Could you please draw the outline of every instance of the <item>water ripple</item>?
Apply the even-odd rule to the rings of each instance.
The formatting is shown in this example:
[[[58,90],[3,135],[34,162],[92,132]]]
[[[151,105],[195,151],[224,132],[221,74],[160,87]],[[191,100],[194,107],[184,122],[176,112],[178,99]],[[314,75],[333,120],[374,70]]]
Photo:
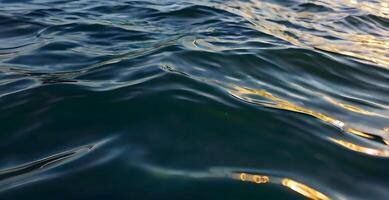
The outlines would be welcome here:
[[[42,173],[50,169],[61,166],[67,163],[75,160],[84,156],[99,146],[107,142],[109,140],[104,140],[99,142],[79,147],[56,154],[34,161],[16,166],[0,170],[0,192],[25,184],[39,180],[41,180],[41,177],[34,181],[34,175],[37,174]],[[45,178],[51,177],[50,175]]]
[[[36,0],[22,1],[6,0],[0,2],[0,116],[1,148],[7,150],[2,155],[7,162],[14,155],[28,154],[23,148],[36,149],[31,139],[39,141],[40,150],[34,150],[34,155],[52,155],[29,163],[19,159],[12,163],[23,163],[0,170],[0,192],[36,181],[48,179],[51,175],[48,171],[55,168],[60,173],[64,164],[87,155],[102,142],[89,142],[102,132],[107,133],[104,137],[111,137],[113,132],[118,133],[122,139],[110,147],[115,152],[123,146],[137,145],[152,158],[153,164],[138,164],[146,173],[167,176],[179,176],[207,181],[214,178],[238,182],[237,187],[244,183],[257,183],[273,189],[273,185],[294,193],[300,197],[314,199],[383,198],[388,195],[387,171],[389,147],[389,3],[384,0],[319,0],[315,1],[293,0],[231,0],[101,1],[88,0],[76,1],[59,1]],[[92,197],[112,197],[146,193],[139,185],[147,185],[149,181],[141,179],[135,184],[125,182],[127,169],[120,159],[110,163],[113,170],[98,171],[93,164],[80,159],[78,166],[68,171],[74,171],[90,164],[94,183],[75,177],[76,183],[101,187],[104,178],[120,185],[131,185],[124,190],[108,187],[84,192]],[[56,154],[42,148],[59,141],[66,143],[74,140],[86,140],[90,145],[82,146]],[[161,196],[154,184],[150,196],[138,196],[152,199]],[[19,199],[32,194],[20,187]],[[180,166],[202,167],[210,170],[191,170]],[[60,180],[58,189],[70,185],[65,180]],[[108,157],[126,157],[112,152]],[[130,171],[131,177],[139,177],[136,171]],[[177,197],[166,192],[166,198]],[[56,199],[52,195],[42,199]],[[149,182],[159,181],[152,177]],[[218,169],[212,166],[227,166]]]

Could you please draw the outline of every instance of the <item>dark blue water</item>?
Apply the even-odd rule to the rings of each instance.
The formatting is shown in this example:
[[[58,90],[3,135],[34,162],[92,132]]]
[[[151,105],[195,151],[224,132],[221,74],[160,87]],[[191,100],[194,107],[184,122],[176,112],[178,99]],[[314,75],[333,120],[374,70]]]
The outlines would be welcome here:
[[[0,0],[0,199],[264,199],[388,199],[389,192],[389,2],[385,0],[319,0],[315,1],[297,0],[202,0],[94,1]]]

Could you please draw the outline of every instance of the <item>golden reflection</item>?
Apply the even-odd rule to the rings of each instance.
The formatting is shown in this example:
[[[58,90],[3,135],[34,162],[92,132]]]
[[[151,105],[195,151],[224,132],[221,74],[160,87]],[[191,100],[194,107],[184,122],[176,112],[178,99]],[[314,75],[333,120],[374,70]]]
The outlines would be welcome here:
[[[268,175],[251,173],[231,171],[233,169],[213,168],[207,171],[189,171],[172,169],[168,169],[146,164],[139,165],[144,169],[160,177],[172,176],[198,179],[199,178],[205,179],[210,178],[224,178],[236,180],[249,183],[260,184],[273,184],[282,185],[289,188],[298,193],[304,196],[314,200],[330,200],[330,198],[317,190],[312,188],[305,184],[285,177],[281,177]]]
[[[389,151],[385,150],[382,150],[365,147],[355,144],[342,140],[335,139],[331,138],[332,141],[338,144],[351,150],[375,156],[385,157],[389,157]]]
[[[242,181],[246,181],[247,177],[248,176],[244,173],[242,173],[240,174],[240,178]]]
[[[331,103],[335,105],[350,111],[366,115],[372,116],[376,116],[383,117],[387,118],[388,117],[377,113],[365,110],[356,106],[351,105],[343,103],[336,101],[330,97],[326,96],[323,98],[325,99]]]
[[[266,91],[262,90],[260,90],[250,89],[236,86],[233,88],[235,89],[230,91],[230,94],[238,98],[251,103],[257,104],[268,107],[285,110],[301,113],[309,115],[319,119],[325,122],[333,125],[337,127],[342,128],[345,126],[345,123],[341,121],[321,113],[317,112],[311,110],[294,104],[288,101],[279,98]],[[250,98],[245,97],[244,95],[258,95],[274,102],[275,103],[271,103],[256,101]]]
[[[257,175],[242,173],[239,176],[240,180],[242,181],[246,181],[256,183],[258,184],[263,183],[268,183],[270,180],[269,176]]]
[[[389,4],[387,0],[370,1],[354,0],[344,0],[340,1],[326,0],[321,0],[317,2],[319,3],[317,4],[329,6],[333,8],[339,9],[341,7],[358,8],[356,9],[361,10],[369,13],[375,15],[385,18],[389,18]]]
[[[330,200],[330,198],[322,193],[302,183],[295,181],[291,179],[285,178],[272,177],[264,175],[253,174],[247,173],[234,173],[232,177],[237,180],[240,180],[244,182],[250,182],[258,184],[263,183],[270,183],[279,184],[289,188],[298,193],[310,199],[317,200]]]
[[[257,0],[241,1],[236,1],[232,0],[221,4],[214,4],[215,7],[241,16],[251,23],[253,28],[259,31],[276,37],[289,42],[294,45],[305,48],[312,48],[344,55],[371,62],[381,67],[389,68],[389,58],[388,54],[389,44],[389,40],[387,40],[387,31],[378,27],[374,31],[376,35],[367,34],[363,31],[359,31],[354,27],[344,27],[347,26],[353,26],[346,22],[344,24],[334,23],[345,19],[349,14],[341,11],[346,7],[351,7],[360,9],[382,17],[389,18],[389,9],[386,2],[380,4],[367,2],[337,1],[327,0],[315,1],[314,4],[320,5],[334,9],[340,12],[327,12],[319,15],[308,11],[296,12],[295,10],[275,4]],[[287,25],[279,22],[290,22],[293,26]],[[334,39],[328,39],[322,35],[330,36]]]
[[[281,184],[293,190],[298,193],[307,197],[311,199],[318,200],[329,200],[330,198],[316,190],[307,186],[303,184],[287,178],[283,178]]]
[[[255,104],[267,107],[284,110],[305,114],[316,118],[322,121],[332,125],[341,129],[350,134],[369,139],[374,139],[379,138],[383,144],[389,145],[387,140],[379,136],[374,136],[352,127],[347,126],[345,122],[339,120],[319,112],[314,111],[304,107],[296,105],[286,100],[279,98],[268,92],[264,90],[251,89],[237,86],[234,86],[232,90],[229,90],[229,93],[233,96],[244,101]],[[249,97],[249,95],[256,95],[264,98],[272,102],[264,101],[260,101]],[[352,107],[352,109],[357,110],[362,113],[361,109],[357,109],[356,107]],[[379,156],[383,156],[385,154],[375,154]],[[377,152],[382,151],[380,150],[376,150]],[[364,151],[358,151],[361,152],[366,152]],[[370,112],[364,111],[368,113]]]
[[[330,198],[317,190],[312,188],[305,184],[288,178],[282,177],[259,174],[242,172],[235,172],[230,169],[216,168],[206,171],[189,171],[172,169],[168,169],[146,164],[139,165],[144,169],[154,174],[159,177],[174,176],[179,177],[199,179],[198,178],[204,179],[211,178],[224,178],[236,180],[249,183],[260,184],[273,184],[282,185],[310,199],[317,200],[330,200]]]
[[[347,128],[346,131],[355,135],[360,136],[366,138],[370,138],[370,139],[374,138],[373,136],[368,134],[356,129],[352,128]]]

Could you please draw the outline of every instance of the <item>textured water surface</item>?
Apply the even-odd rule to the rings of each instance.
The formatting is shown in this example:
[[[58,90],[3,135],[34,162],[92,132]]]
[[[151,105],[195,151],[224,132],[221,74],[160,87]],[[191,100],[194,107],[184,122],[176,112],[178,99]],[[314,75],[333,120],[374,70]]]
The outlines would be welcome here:
[[[389,192],[389,2],[385,0],[265,0],[214,0],[82,1],[0,0],[0,199],[322,199],[388,199]]]

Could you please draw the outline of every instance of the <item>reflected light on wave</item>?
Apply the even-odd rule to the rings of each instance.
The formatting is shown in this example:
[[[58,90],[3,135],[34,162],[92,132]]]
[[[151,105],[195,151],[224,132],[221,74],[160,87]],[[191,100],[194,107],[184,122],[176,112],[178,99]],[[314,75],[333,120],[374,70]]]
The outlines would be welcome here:
[[[310,199],[317,200],[330,200],[330,198],[318,191],[302,183],[293,180],[288,178],[271,177],[271,176],[262,175],[246,173],[235,173],[237,174],[233,174],[233,178],[245,182],[250,182],[258,184],[269,183],[273,183],[282,185]]]
[[[323,98],[325,99],[329,102],[337,106],[347,110],[353,112],[365,115],[372,116],[376,116],[385,118],[389,118],[387,116],[377,113],[365,110],[356,106],[351,105],[339,102],[330,97],[326,96]]]
[[[342,140],[335,139],[331,138],[332,141],[348,149],[358,152],[374,156],[385,157],[389,157],[389,151],[385,150],[376,149],[364,147],[359,145]]]
[[[318,200],[329,200],[330,198],[316,190],[308,186],[290,179],[286,178],[285,177],[282,181],[282,185],[283,185],[302,195],[311,199]]]
[[[336,8],[340,6],[345,6],[351,8],[356,8],[381,17],[385,18],[389,18],[389,2],[386,0],[371,1],[355,0],[344,0],[340,1],[326,0],[321,0],[316,2],[320,5],[329,5],[332,7]]]
[[[233,90],[229,90],[229,93],[233,96],[244,101],[254,104],[271,108],[290,111],[294,112],[301,113],[314,117],[324,122],[332,125],[339,128],[345,132],[353,135],[368,139],[374,139],[378,138],[382,144],[388,145],[387,140],[376,135],[372,135],[364,132],[352,127],[347,127],[346,123],[337,119],[321,113],[294,104],[286,100],[279,98],[268,92],[264,90],[251,89],[235,86]],[[256,100],[247,96],[248,95],[252,95],[259,96],[271,101],[272,102],[262,101]],[[370,155],[383,156],[387,157],[387,154],[383,154],[377,153],[379,154],[368,154]],[[366,153],[366,151],[359,151],[354,148],[348,148],[362,153]],[[356,109],[361,112],[362,109]],[[380,150],[376,150],[377,152],[382,151]],[[343,145],[341,146],[348,147]]]
[[[288,178],[271,177],[271,176],[262,175],[246,173],[235,173],[237,174],[233,174],[233,178],[245,182],[250,182],[258,184],[271,183],[279,184],[291,189],[292,190],[310,199],[317,200],[330,200],[330,198],[318,191],[302,183],[293,180]]]
[[[307,11],[299,12],[295,12],[295,10],[275,4],[257,0],[243,1],[232,0],[222,4],[214,4],[213,6],[231,13],[241,16],[252,24],[252,28],[264,33],[274,36],[291,44],[302,48],[315,49],[326,52],[330,52],[355,58],[363,61],[367,61],[383,68],[388,68],[389,64],[389,58],[388,53],[389,45],[389,41],[385,39],[388,35],[388,32],[380,29],[374,30],[375,35],[369,34],[359,31],[353,31],[349,28],[343,25],[337,24],[339,20],[344,21],[348,15],[343,12],[326,12],[319,15]],[[350,3],[344,3],[341,1],[319,1],[312,4],[321,5],[328,8],[347,7],[356,8],[383,17],[389,18],[389,10],[386,3],[377,4],[367,3],[356,4]],[[328,39],[322,35],[330,36],[337,39]],[[282,22],[287,22],[292,25],[287,25]]]
[[[285,177],[281,177],[276,175],[269,175],[253,173],[239,172],[236,170],[224,168],[213,168],[207,171],[190,171],[174,169],[167,169],[142,163],[143,164],[138,165],[145,170],[156,175],[160,177],[173,176],[194,179],[225,178],[244,182],[256,184],[270,184],[281,185],[286,187],[297,193],[306,197],[313,200],[330,200],[331,198],[315,189],[303,183]]]
[[[389,142],[386,138],[376,134],[367,133],[356,128],[350,126],[344,122],[335,118],[319,112],[311,110],[311,109],[296,105],[293,103],[275,96],[271,93],[267,91],[259,89],[255,89],[243,87],[231,84],[227,84],[211,79],[201,78],[189,75],[175,69],[175,68],[168,65],[165,65],[161,68],[172,73],[177,73],[183,75],[188,76],[199,81],[214,85],[221,87],[226,90],[229,94],[238,99],[249,103],[270,108],[289,111],[293,112],[300,113],[314,117],[324,122],[332,125],[338,128],[344,132],[361,138],[368,139],[371,141],[377,141],[381,144],[389,146]],[[357,107],[339,103],[333,100],[334,104],[346,109],[352,111],[367,115],[379,115],[376,113],[370,112]],[[256,96],[261,97],[266,99],[264,100],[257,100],[249,96]],[[382,132],[387,133],[389,132],[389,127],[382,128]],[[384,157],[389,157],[385,154],[381,154],[368,154],[372,155]],[[349,149],[362,153],[367,153],[364,151],[358,151],[354,148],[348,148]],[[382,150],[376,149],[377,152],[386,150]],[[342,146],[347,148],[346,146],[342,145]]]
[[[240,180],[242,181],[246,181],[255,183],[259,184],[260,183],[268,183],[270,180],[269,176],[260,175],[256,175],[244,173],[240,173],[239,176]]]

